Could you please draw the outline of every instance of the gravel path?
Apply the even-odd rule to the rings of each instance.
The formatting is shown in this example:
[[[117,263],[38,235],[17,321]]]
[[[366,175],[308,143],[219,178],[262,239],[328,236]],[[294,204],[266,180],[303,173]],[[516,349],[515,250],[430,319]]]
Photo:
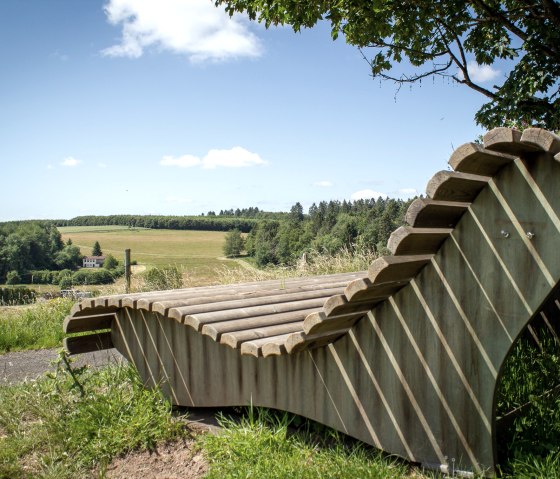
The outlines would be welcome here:
[[[59,348],[16,352],[0,355],[0,386],[20,382],[26,379],[34,379],[43,374],[49,371],[55,372],[56,368],[53,362],[57,360]],[[88,353],[75,356],[75,362],[72,364],[78,367],[88,364],[94,367],[101,367],[111,362],[116,362],[124,359],[116,349],[110,349],[92,353]]]

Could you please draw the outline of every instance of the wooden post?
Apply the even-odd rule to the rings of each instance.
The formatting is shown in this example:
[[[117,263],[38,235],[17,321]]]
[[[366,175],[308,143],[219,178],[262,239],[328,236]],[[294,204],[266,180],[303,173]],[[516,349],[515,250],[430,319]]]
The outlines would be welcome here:
[[[125,273],[126,289],[126,293],[130,293],[131,272],[131,265],[130,256],[131,250],[129,249],[125,249]]]

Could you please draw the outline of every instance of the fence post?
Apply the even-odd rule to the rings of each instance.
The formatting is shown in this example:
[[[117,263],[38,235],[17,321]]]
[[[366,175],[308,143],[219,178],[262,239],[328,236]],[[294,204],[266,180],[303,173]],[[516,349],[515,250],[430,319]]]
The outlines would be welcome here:
[[[125,270],[126,292],[127,293],[131,292],[130,291],[131,273],[131,265],[130,256],[131,250],[129,249],[125,249],[125,264],[124,262]]]

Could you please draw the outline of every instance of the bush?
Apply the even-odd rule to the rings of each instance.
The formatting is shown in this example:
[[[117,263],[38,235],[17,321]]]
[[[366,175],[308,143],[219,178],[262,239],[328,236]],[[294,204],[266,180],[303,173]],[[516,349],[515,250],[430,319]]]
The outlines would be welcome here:
[[[13,305],[30,304],[35,302],[36,298],[36,291],[28,288],[22,287],[15,288],[0,288],[0,305]]]
[[[7,273],[6,280],[6,284],[10,285],[14,285],[22,283],[21,282],[21,278],[19,274],[16,270],[12,270]]]
[[[109,254],[105,257],[105,260],[103,264],[103,268],[110,270],[114,269],[118,266],[119,262],[118,261],[113,255]]]
[[[103,268],[95,269],[84,269],[74,272],[71,278],[74,285],[89,285],[106,284],[110,284],[114,282],[114,278],[113,274],[109,271]]]
[[[179,289],[183,287],[183,282],[182,273],[177,266],[165,266],[167,267],[154,268],[147,271],[144,275],[144,289],[149,290],[158,290]]]

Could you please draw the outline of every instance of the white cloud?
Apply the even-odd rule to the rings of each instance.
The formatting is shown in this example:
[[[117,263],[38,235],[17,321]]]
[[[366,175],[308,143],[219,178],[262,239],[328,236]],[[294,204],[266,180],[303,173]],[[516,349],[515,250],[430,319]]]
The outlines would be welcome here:
[[[122,36],[119,43],[101,51],[105,56],[139,58],[146,48],[153,47],[188,56],[192,61],[221,60],[238,57],[258,57],[261,53],[262,49],[258,38],[248,30],[246,22],[239,16],[232,18],[221,8],[216,8],[212,0],[160,0],[156,2],[152,0],[109,0],[104,8],[108,21],[114,25],[122,25]]]
[[[70,156],[71,157],[66,157],[60,164],[63,166],[70,167],[74,167],[81,163],[81,160],[79,160],[75,158]]]
[[[98,162],[97,165],[97,167],[102,168],[106,168],[107,166],[107,164],[103,162]]]
[[[351,196],[351,200],[368,199],[381,197],[385,198],[387,195],[384,193],[379,192],[369,189],[365,189],[354,192]]]
[[[192,155],[184,155],[179,157],[165,156],[160,160],[160,165],[165,166],[175,166],[185,168],[199,166],[205,169],[214,169],[218,167],[238,168],[243,167],[247,167],[261,165],[265,165],[266,161],[261,158],[258,154],[249,151],[241,147],[234,147],[228,150],[223,150],[213,149],[208,152],[205,157],[201,159]]]
[[[495,69],[490,65],[478,65],[475,61],[471,61],[467,64],[469,75],[471,80],[478,83],[482,83],[494,80],[496,78],[501,74],[500,70]]]
[[[314,186],[323,187],[329,187],[333,186],[333,184],[332,182],[327,180],[322,180],[324,181],[318,181],[313,184]]]

